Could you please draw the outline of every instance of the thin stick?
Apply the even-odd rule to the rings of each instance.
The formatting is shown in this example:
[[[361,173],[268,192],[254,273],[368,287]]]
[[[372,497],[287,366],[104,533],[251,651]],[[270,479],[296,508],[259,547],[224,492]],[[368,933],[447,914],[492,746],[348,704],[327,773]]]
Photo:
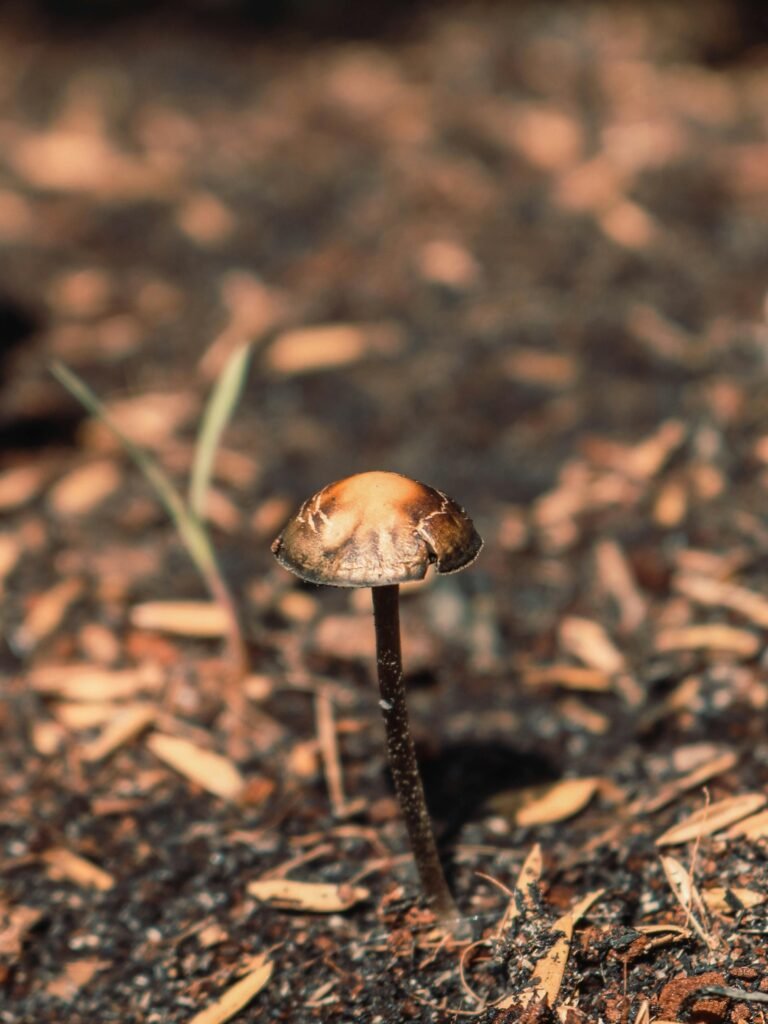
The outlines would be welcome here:
[[[399,587],[395,585],[372,587],[377,656],[378,677],[386,734],[389,764],[422,886],[438,918],[445,923],[459,918],[459,913],[449,890],[439,857],[418,768],[413,740],[410,732],[402,665],[399,620]]]
[[[346,817],[347,810],[347,802],[344,794],[342,773],[331,697],[325,688],[320,688],[315,695],[315,711],[318,742],[323,762],[329,796],[334,816],[338,818]]]

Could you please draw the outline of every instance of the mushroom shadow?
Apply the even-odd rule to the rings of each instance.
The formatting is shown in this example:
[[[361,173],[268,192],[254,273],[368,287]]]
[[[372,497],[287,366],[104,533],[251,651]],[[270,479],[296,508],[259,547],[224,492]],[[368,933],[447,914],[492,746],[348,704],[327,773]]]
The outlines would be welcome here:
[[[14,300],[0,293],[0,381],[4,380],[5,364],[15,349],[19,346],[38,329],[38,323],[31,313]]]
[[[496,794],[555,781],[563,775],[560,767],[541,753],[522,749],[505,743],[491,742],[464,742],[443,747],[437,756],[421,755],[420,762],[427,800],[432,816],[442,824],[440,844],[444,851],[451,846],[465,824],[480,814],[487,801]]]
[[[71,445],[75,439],[77,428],[84,418],[84,412],[62,394],[61,402],[55,399],[55,384],[51,384],[51,403],[31,410],[19,410],[7,397],[13,386],[13,359],[17,351],[40,331],[42,325],[37,317],[14,298],[0,292],[0,455],[10,452],[27,452],[55,445]]]

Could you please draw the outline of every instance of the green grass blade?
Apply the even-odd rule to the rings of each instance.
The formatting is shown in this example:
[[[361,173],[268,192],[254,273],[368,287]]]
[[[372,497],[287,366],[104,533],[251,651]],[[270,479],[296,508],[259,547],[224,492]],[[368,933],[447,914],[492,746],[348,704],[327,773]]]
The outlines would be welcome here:
[[[200,521],[204,518],[206,501],[215,457],[223,431],[229,420],[243,388],[252,346],[247,344],[235,350],[229,358],[219,375],[205,409],[196,447],[195,456],[191,474],[188,502],[192,511]]]
[[[172,520],[190,556],[203,576],[207,581],[216,564],[212,547],[205,531],[195,516],[187,507],[171,480],[155,459],[129,439],[112,420],[100,399],[80,377],[63,364],[57,361],[50,366],[52,374],[72,396],[84,406],[86,410],[106,425],[116,437],[150,484]]]

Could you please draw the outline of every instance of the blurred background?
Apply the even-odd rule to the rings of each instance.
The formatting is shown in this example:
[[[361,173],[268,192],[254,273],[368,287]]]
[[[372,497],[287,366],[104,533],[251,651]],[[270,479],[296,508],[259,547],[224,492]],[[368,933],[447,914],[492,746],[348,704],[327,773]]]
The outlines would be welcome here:
[[[295,503],[328,481],[367,468],[396,469],[442,487],[473,510],[497,554],[486,570],[504,580],[521,550],[574,551],[591,536],[615,528],[637,546],[685,528],[688,543],[701,541],[738,484],[762,487],[768,236],[768,78],[765,4],[708,0],[698,3],[338,3],[333,0],[143,2],[117,0],[41,0],[3,4],[0,43],[0,469],[39,466],[22,502],[36,499],[57,475],[114,449],[48,374],[49,362],[60,358],[88,380],[131,434],[180,476],[187,468],[204,397],[229,353],[245,340],[256,346],[252,369],[210,514],[236,550],[246,540],[256,564],[268,564],[267,542]],[[670,476],[637,491],[616,481],[629,451],[651,438],[674,461]],[[148,522],[140,500],[105,485],[100,530]]]
[[[440,488],[466,507],[487,543],[469,570],[404,592],[402,624],[411,710],[431,808],[456,851],[457,892],[478,912],[503,896],[477,880],[478,862],[513,885],[512,862],[536,835],[556,868],[553,910],[596,888],[610,894],[580,954],[584,1018],[628,1019],[627,990],[650,1000],[666,980],[677,995],[658,1012],[671,1019],[706,971],[726,969],[713,940],[626,959],[628,924],[671,907],[646,814],[712,776],[714,796],[765,789],[766,636],[768,609],[768,4],[732,0],[433,2],[310,0],[6,0],[0,6],[0,706],[3,866],[22,923],[4,929],[0,982],[26,1020],[80,1020],[186,1021],[247,951],[270,950],[283,961],[264,1000],[280,997],[284,1019],[309,1020],[338,997],[355,1004],[344,1019],[388,1020],[428,969],[457,980],[459,963],[379,941],[385,913],[410,913],[411,880],[393,904],[390,869],[364,874],[387,902],[329,923],[269,914],[242,898],[246,879],[280,863],[337,884],[402,842],[398,812],[387,786],[372,663],[370,593],[303,586],[274,562],[269,544],[301,501],[329,482],[365,469],[396,470]],[[49,372],[54,359],[71,366],[102,399],[122,431],[155,457],[184,494],[205,401],[228,358],[246,342],[254,349],[242,398],[218,452],[205,514],[246,628],[251,670],[241,692],[226,686],[220,607],[186,603],[208,595],[155,493],[111,434],[76,403]],[[765,855],[734,843],[695,862],[698,877],[761,899]],[[518,816],[520,790],[561,778],[588,784],[583,802],[534,819]],[[760,920],[738,913],[738,961],[763,978]],[[60,880],[56,849],[93,860],[84,891]],[[210,751],[227,752],[228,802],[205,796]],[[326,784],[336,766],[361,829],[336,828],[350,811]],[[187,780],[157,749],[186,739]]]

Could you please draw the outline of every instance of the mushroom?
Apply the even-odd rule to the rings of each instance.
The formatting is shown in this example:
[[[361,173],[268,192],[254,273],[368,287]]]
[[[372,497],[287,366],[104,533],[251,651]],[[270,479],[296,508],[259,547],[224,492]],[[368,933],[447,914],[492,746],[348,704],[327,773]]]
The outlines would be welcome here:
[[[483,544],[466,512],[442,492],[394,472],[360,473],[330,484],[305,502],[272,545],[272,551],[281,565],[308,582],[343,587],[372,587],[380,702],[385,724],[389,764],[423,890],[437,916],[444,922],[459,917],[442,869],[426,803],[409,725],[401,655],[399,616],[399,584],[423,579],[430,564],[440,573],[453,573],[474,562]]]

